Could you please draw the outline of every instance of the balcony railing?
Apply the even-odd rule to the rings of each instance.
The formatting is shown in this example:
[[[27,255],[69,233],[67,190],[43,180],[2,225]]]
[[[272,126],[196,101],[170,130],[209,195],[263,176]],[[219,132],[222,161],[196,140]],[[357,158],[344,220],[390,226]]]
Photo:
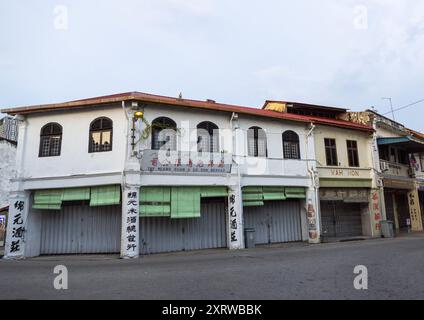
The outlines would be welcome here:
[[[388,175],[402,177],[412,177],[413,175],[411,167],[408,165],[396,163],[384,160],[380,160],[380,168],[382,173]]]

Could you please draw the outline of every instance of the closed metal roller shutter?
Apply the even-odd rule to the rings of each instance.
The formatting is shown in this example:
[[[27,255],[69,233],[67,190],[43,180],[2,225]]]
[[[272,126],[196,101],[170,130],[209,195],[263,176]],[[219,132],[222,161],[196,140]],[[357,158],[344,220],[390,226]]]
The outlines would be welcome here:
[[[121,206],[90,207],[86,205],[79,206],[63,206],[62,211],[42,210],[41,250],[41,254],[72,254],[95,253],[120,253],[121,217]]]
[[[146,254],[190,250],[217,248],[222,248],[227,246],[226,235],[226,198],[221,199],[214,199],[202,200],[201,207],[201,218],[180,219],[162,218],[140,218],[140,241],[141,253]]]
[[[361,204],[357,203],[347,203],[340,201],[321,201],[321,210],[322,232],[324,237],[341,237],[362,236]]]
[[[244,207],[243,212],[245,228],[254,228],[256,243],[261,244],[280,243],[302,241],[302,233],[300,211],[300,202],[296,200],[287,200],[283,201],[265,201],[265,206],[251,207]]]

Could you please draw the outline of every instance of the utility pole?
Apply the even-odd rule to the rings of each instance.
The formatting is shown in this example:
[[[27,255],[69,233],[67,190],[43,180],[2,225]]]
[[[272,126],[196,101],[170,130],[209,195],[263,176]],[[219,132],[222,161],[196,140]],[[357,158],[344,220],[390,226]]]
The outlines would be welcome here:
[[[389,100],[390,104],[391,111],[393,120],[395,121],[394,108],[393,110],[392,98],[390,97],[384,97],[381,99],[385,100]]]

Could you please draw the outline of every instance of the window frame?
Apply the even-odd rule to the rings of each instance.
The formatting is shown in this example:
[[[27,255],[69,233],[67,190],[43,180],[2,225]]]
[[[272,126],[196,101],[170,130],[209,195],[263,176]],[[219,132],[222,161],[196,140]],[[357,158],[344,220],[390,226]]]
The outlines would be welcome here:
[[[256,126],[255,126],[248,128],[247,138],[248,136],[247,143],[247,153],[249,157],[263,158],[267,158],[268,156],[267,139],[267,135],[265,130],[260,127]],[[259,155],[259,134],[260,130],[262,131],[264,135],[265,145],[265,155]],[[254,151],[254,152],[253,156],[250,152],[249,144],[251,137],[249,136],[250,130],[253,130]]]
[[[61,148],[63,136],[63,128],[59,123],[55,122],[50,122],[46,124],[40,129],[39,151],[39,153],[38,157],[40,158],[55,157],[59,157],[61,154]],[[59,143],[58,150],[57,154],[52,154],[52,137],[57,137],[55,136],[59,136]],[[44,155],[43,152],[43,148],[44,140],[45,138],[49,138],[49,150],[48,155]],[[49,133],[44,133],[43,131],[49,126],[51,126],[51,132]],[[55,133],[54,130],[55,126],[60,129],[60,133]]]
[[[353,167],[356,168],[360,167],[359,155],[358,144],[357,140],[346,140],[346,144],[348,157],[348,163],[349,167]],[[350,142],[356,146],[349,145]]]
[[[155,134],[157,129],[159,128],[155,128],[155,123],[158,123],[160,120],[163,124],[165,119],[170,125],[171,126],[164,128],[160,128],[160,129],[157,134],[159,138],[159,134],[164,130],[168,130],[170,129],[174,131],[174,140],[175,138],[174,145],[174,149],[167,149],[167,151],[177,151],[177,125],[175,121],[168,117],[161,116],[156,118],[152,121],[151,128],[151,150],[155,150],[158,151],[169,141],[161,141],[158,139],[156,142]],[[156,146],[155,143],[161,144],[158,149]]]
[[[298,134],[292,130],[286,130],[286,131],[282,133],[283,154],[283,159],[299,160],[301,159],[300,146],[300,139]],[[290,154],[286,154],[286,144],[289,144]],[[293,145],[296,149],[297,157],[293,155]]]
[[[324,142],[326,161],[326,165],[328,166],[337,167],[339,166],[337,150],[337,143],[335,138],[324,138]],[[334,145],[332,146],[327,146],[327,141],[332,142],[330,141],[334,141]],[[330,151],[330,157],[332,159],[329,159],[328,155],[328,151]],[[334,161],[330,163],[329,164],[329,160]],[[334,154],[331,153],[334,151]]]
[[[219,127],[214,123],[210,121],[203,121],[196,126],[197,134],[197,149],[198,153],[218,153],[219,151],[220,146],[219,135]],[[201,138],[204,138],[200,135],[199,134],[199,130],[206,130],[209,136],[208,150],[207,151],[201,150],[199,150],[200,146]]]
[[[107,117],[98,117],[91,122],[89,128],[89,138],[88,149],[88,153],[94,153],[111,152],[113,149],[113,120]],[[110,132],[110,146],[108,150],[103,150],[102,146],[100,148],[102,150],[94,150],[93,144],[93,140],[92,138],[94,133],[100,133],[100,146],[104,145],[102,144],[103,134],[103,133],[111,131]],[[103,126],[103,120],[109,120],[111,124],[110,128],[106,127],[105,129]],[[93,129],[93,125],[98,121],[101,121],[101,127],[97,129]]]

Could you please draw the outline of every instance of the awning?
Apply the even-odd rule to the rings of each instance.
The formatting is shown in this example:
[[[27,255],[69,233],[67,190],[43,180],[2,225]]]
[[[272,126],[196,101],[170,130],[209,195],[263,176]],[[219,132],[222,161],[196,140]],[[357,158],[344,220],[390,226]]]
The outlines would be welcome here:
[[[142,187],[140,190],[140,217],[169,217],[171,213],[171,187]]]
[[[305,188],[301,187],[290,187],[268,186],[263,187],[244,187],[242,190],[243,206],[247,207],[250,206],[263,206],[265,201],[279,201],[289,199],[306,199],[306,192]]]
[[[411,153],[420,152],[424,151],[424,141],[422,141],[411,136],[406,136],[404,137],[396,137],[378,138],[377,140],[377,144],[380,145],[392,145],[404,148],[406,150]]]
[[[121,193],[120,186],[118,185],[112,185],[108,186],[91,187],[91,193],[90,206],[98,206],[115,205],[120,204]]]
[[[60,211],[63,197],[63,189],[52,189],[50,190],[38,190],[34,192],[34,201],[32,207],[35,209],[59,210]]]
[[[198,218],[201,216],[200,209],[200,204],[201,200],[200,193],[200,187],[172,187],[171,192],[171,218]]]

